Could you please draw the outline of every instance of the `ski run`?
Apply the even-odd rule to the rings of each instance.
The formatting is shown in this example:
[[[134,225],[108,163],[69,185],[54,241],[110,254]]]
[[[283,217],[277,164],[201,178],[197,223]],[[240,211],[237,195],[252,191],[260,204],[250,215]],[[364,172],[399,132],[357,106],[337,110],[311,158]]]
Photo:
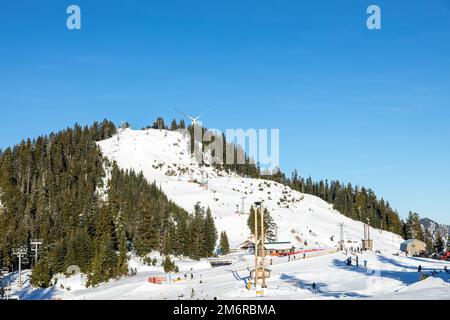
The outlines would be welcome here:
[[[246,286],[250,275],[250,269],[254,267],[254,255],[239,246],[250,238],[250,231],[247,225],[250,207],[254,202],[262,200],[277,225],[276,236],[278,242],[290,242],[298,253],[287,257],[266,257],[266,264],[271,276],[267,281],[268,288],[264,299],[450,299],[449,274],[443,269],[450,266],[450,262],[405,256],[399,249],[403,240],[400,236],[370,227],[370,236],[374,244],[373,252],[352,253],[351,249],[360,247],[365,225],[341,215],[329,204],[319,198],[294,191],[287,187],[272,181],[247,178],[223,172],[208,165],[198,165],[186,148],[187,140],[180,132],[153,129],[139,130],[124,129],[110,139],[98,142],[103,154],[124,169],[132,169],[143,174],[151,182],[155,182],[169,198],[190,213],[197,203],[212,209],[218,233],[226,230],[233,252],[220,259],[229,261],[229,265],[213,268],[208,258],[198,261],[177,257],[173,257],[180,273],[165,275],[161,266],[162,258],[157,252],[149,253],[149,257],[158,259],[157,266],[148,266],[137,256],[129,253],[129,267],[136,271],[135,275],[111,281],[93,288],[85,288],[85,276],[80,274],[70,277],[58,275],[55,287],[46,290],[32,288],[29,283],[30,271],[26,270],[22,273],[23,284],[21,288],[17,287],[17,273],[7,274],[4,279],[10,286],[9,297],[15,299],[136,300],[168,299],[173,300],[222,299],[237,300],[258,299],[254,290],[248,290]],[[337,251],[341,223],[344,223],[344,237],[347,251]],[[149,282],[150,277],[164,277],[168,280],[160,284]],[[346,265],[349,257],[353,260],[351,265]],[[316,290],[311,289],[314,282]],[[423,269],[418,272],[419,264]]]

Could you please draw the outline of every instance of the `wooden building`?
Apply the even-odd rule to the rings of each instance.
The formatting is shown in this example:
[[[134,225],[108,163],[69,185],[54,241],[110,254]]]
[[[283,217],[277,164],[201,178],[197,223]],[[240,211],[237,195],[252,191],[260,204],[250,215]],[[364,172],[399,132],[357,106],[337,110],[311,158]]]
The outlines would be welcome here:
[[[415,239],[410,239],[405,241],[401,244],[400,249],[402,252],[406,252],[408,254],[413,255],[421,252],[426,250],[426,244],[423,242],[419,240]]]

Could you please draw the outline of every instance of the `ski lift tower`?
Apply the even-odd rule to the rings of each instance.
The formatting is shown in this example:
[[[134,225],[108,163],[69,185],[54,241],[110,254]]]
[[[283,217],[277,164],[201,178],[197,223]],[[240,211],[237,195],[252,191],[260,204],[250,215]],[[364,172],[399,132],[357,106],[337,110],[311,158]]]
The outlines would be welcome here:
[[[256,296],[260,297],[266,295],[267,288],[266,283],[265,252],[265,247],[264,242],[265,238],[264,223],[264,209],[261,201],[259,202],[255,202],[255,223],[254,227],[255,239],[255,275],[254,283],[256,292]],[[261,231],[260,240],[258,244],[258,223],[260,223],[260,229]],[[261,248],[261,264],[259,261],[259,254],[258,250],[259,244],[260,243]],[[258,281],[260,277],[261,273],[262,282],[261,286],[258,286]],[[258,215],[260,215],[260,221],[258,221]]]
[[[362,241],[362,248],[364,251],[373,250],[373,241],[374,240],[370,239],[370,219],[368,218],[366,218],[367,222],[367,225],[365,222],[364,227],[364,238]]]
[[[34,252],[34,264],[35,266],[38,258],[39,253],[39,249],[42,244],[42,240],[36,239],[32,239],[30,243],[32,247],[31,250],[32,251]]]
[[[28,251],[27,247],[26,246],[22,246],[22,247],[15,249],[13,249],[13,255],[19,256],[18,257],[19,261],[18,268],[19,271],[18,284],[19,287],[22,287],[22,280],[21,276],[22,266],[22,257],[26,255]]]
[[[343,223],[339,223],[340,231],[340,243],[339,241],[340,250],[343,250],[345,248],[345,244],[344,229],[345,224]]]
[[[244,197],[241,197],[242,202],[241,207],[241,215],[244,215],[245,213],[245,204],[246,196],[242,196]]]

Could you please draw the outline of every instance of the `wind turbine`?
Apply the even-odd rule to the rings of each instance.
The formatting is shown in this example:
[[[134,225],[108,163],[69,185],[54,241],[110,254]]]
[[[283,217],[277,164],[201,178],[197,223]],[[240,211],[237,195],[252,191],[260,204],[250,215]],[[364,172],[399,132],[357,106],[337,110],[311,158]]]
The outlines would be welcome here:
[[[192,121],[192,125],[194,126],[196,125],[198,120],[207,113],[207,111],[201,114],[200,116],[196,117],[195,118],[185,113],[178,109],[176,109],[178,112],[182,114],[188,118]]]

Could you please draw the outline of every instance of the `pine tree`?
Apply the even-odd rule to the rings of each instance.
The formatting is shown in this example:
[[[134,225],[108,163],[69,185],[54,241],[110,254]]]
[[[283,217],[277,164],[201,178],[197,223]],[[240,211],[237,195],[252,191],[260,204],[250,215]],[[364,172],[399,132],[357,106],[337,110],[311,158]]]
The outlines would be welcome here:
[[[427,249],[430,250],[432,250],[434,247],[433,238],[429,230],[425,230],[424,237]]]
[[[219,248],[220,252],[222,255],[226,255],[230,253],[230,247],[228,237],[225,231],[221,232],[220,240],[220,244]]]
[[[189,252],[190,257],[196,260],[198,260],[203,257],[206,257],[207,255],[205,244],[204,223],[203,210],[198,203],[195,207],[194,217],[193,217],[190,228],[191,232],[191,238]]]
[[[444,250],[445,246],[445,244],[443,240],[443,238],[440,233],[436,234],[435,242],[434,243],[433,248],[435,252],[442,252]]]
[[[204,225],[204,231],[203,231],[205,238],[205,246],[204,244],[205,250],[205,257],[209,257],[213,255],[217,240],[217,232],[210,208],[208,208],[206,212],[205,220]]]
[[[419,215],[416,213],[410,212],[406,222],[405,229],[406,232],[405,237],[408,239],[417,239],[425,242],[424,235],[421,225]]]
[[[119,253],[117,258],[116,275],[119,276],[127,275],[128,273],[127,254],[128,251],[127,246],[127,240],[124,228],[123,222],[119,214],[119,219],[117,231],[118,237],[118,245]]]
[[[166,273],[173,272],[177,272],[178,269],[174,262],[172,262],[169,256],[166,256],[163,262],[163,266],[165,274]]]
[[[264,224],[265,240],[269,242],[272,242],[276,240],[276,234],[275,234],[277,226],[266,207],[264,210]],[[254,207],[252,206],[250,210],[250,214],[247,223],[251,233],[254,234],[255,228],[255,213],[256,211]],[[258,240],[260,239],[261,235],[260,213],[258,211],[258,224],[257,228],[258,232]]]
[[[177,130],[178,129],[178,125],[176,119],[173,119],[170,126],[170,130],[173,131]]]
[[[35,287],[41,288],[45,289],[50,287],[51,285],[52,277],[53,275],[50,268],[48,260],[46,256],[42,256],[35,265],[32,271],[31,282],[31,284]]]

